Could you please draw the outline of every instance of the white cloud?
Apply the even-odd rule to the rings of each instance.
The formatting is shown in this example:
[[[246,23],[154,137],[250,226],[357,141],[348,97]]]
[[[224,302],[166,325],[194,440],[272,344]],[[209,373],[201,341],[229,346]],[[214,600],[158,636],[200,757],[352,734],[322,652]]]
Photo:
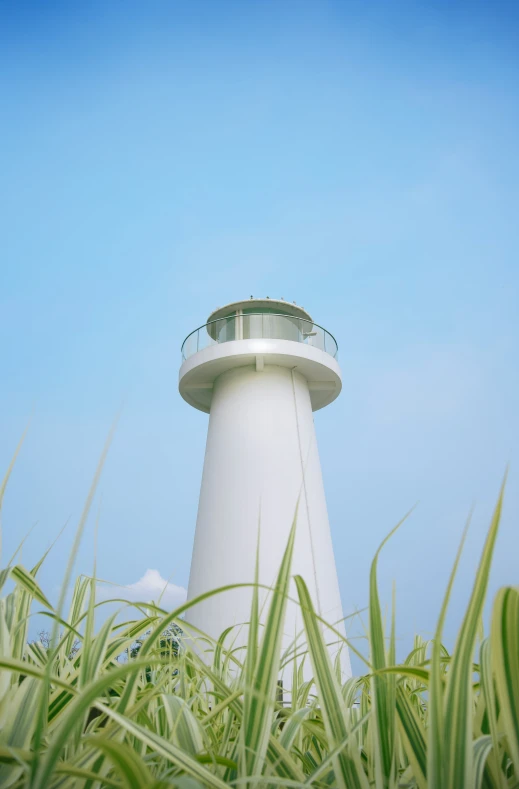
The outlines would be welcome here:
[[[171,610],[185,601],[187,596],[186,589],[169,582],[160,575],[159,571],[152,569],[147,569],[143,576],[136,582],[125,586],[121,585],[103,585],[98,587],[98,595],[104,599],[121,598],[131,602],[154,602],[167,610]]]

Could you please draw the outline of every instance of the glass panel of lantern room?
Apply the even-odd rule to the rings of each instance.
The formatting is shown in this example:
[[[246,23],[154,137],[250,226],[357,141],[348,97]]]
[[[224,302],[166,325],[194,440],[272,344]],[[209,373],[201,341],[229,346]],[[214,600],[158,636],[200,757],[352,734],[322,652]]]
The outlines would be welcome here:
[[[236,315],[234,312],[233,314],[220,319],[216,323],[216,336],[217,342],[222,343],[236,339]]]
[[[255,311],[249,310],[244,310],[242,319],[243,327],[243,339],[260,339],[267,336],[264,332],[264,314],[250,314]]]
[[[279,314],[276,309],[270,308],[251,308],[243,310],[243,339],[250,339],[266,338],[275,339],[283,339],[301,342],[305,324],[301,319],[288,314]]]

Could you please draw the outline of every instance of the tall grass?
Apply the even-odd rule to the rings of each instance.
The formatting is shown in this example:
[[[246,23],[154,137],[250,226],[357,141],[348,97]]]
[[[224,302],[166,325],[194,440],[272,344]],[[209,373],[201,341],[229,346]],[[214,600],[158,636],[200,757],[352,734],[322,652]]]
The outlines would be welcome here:
[[[229,633],[216,642],[206,638],[207,654],[200,653],[200,634],[191,632],[182,617],[189,603],[168,614],[158,605],[119,602],[118,615],[104,613],[108,601],[96,599],[96,576],[76,578],[68,612],[64,611],[66,587],[55,610],[37,581],[42,561],[30,570],[12,562],[0,573],[1,590],[10,578],[14,590],[0,598],[0,787],[42,789],[120,787],[130,789],[173,787],[196,789],[203,787],[339,787],[343,789],[390,789],[408,787],[443,789],[512,789],[519,786],[519,589],[501,588],[494,602],[490,635],[476,648],[504,491],[500,492],[469,601],[452,655],[442,644],[442,629],[459,555],[456,559],[433,640],[425,643],[418,635],[406,660],[396,663],[394,605],[387,634],[382,616],[377,584],[378,550],[371,568],[368,631],[369,649],[364,673],[341,684],[339,660],[333,665],[322,633],[329,632],[316,613],[303,578],[295,577],[313,680],[305,681],[300,653],[282,652],[281,637],[289,586],[295,526],[292,531],[262,625],[254,592],[246,651],[234,651]],[[46,646],[29,640],[29,614],[37,608],[49,618],[52,635]],[[291,667],[291,690],[280,697],[278,684],[281,664]],[[180,648],[165,649],[164,631],[179,633],[175,626],[183,629]],[[92,488],[80,523],[75,553],[92,498]],[[0,487],[0,505],[7,480]],[[64,578],[70,577],[73,556]]]

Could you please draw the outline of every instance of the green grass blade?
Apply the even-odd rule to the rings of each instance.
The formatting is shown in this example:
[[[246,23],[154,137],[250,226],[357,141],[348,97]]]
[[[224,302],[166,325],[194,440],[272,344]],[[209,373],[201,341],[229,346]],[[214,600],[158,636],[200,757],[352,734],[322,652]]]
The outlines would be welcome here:
[[[28,676],[36,677],[40,680],[44,680],[46,675],[46,670],[41,669],[36,666],[24,661],[10,658],[0,655],[0,669],[2,669]],[[77,692],[68,681],[60,679],[59,676],[51,675],[50,679],[51,683],[68,691],[76,694]]]
[[[185,753],[195,756],[201,752],[204,748],[204,734],[201,726],[189,708],[185,700],[176,695],[163,693],[159,698],[163,706],[168,724],[168,741],[176,743]]]
[[[504,587],[497,592],[492,614],[491,635],[492,662],[500,709],[500,725],[506,736],[507,747],[515,769],[515,774],[519,777],[519,614],[519,589],[515,587]]]
[[[373,712],[371,723],[373,738],[373,756],[377,789],[384,789],[393,781],[393,752],[395,741],[395,677],[388,677],[376,672],[387,667],[385,637],[378,591],[377,576],[378,559],[383,547],[405,521],[410,513],[407,513],[381,543],[373,559],[370,572],[369,627],[370,661],[374,672],[371,679],[371,700]]]
[[[11,578],[22,587],[36,600],[49,609],[53,611],[53,607],[47,599],[33,575],[21,565],[17,565],[10,570]]]
[[[443,758],[444,744],[443,740],[444,714],[444,689],[442,675],[442,647],[441,640],[449,601],[470,523],[470,514],[463,532],[442,604],[432,645],[429,691],[429,705],[427,751],[427,775],[430,786],[442,789],[444,778],[444,767]]]
[[[200,762],[185,752],[180,748],[164,739],[153,732],[99,702],[97,705],[106,715],[119,724],[121,728],[133,735],[144,743],[151,749],[190,775],[210,789],[224,789],[228,785],[204,768]]]
[[[28,751],[31,745],[34,726],[34,719],[37,706],[36,679],[32,677],[25,677],[24,681],[14,689],[11,707],[14,713],[3,727],[1,735],[2,745],[18,752]],[[0,764],[0,786],[6,789],[16,782],[27,768],[16,762],[12,764]]]
[[[270,737],[270,727],[276,703],[280,664],[284,620],[288,596],[291,564],[296,530],[297,510],[274,588],[267,616],[265,622],[255,671],[251,683],[245,686],[241,735],[241,749],[239,763],[240,777],[261,774],[264,764]]]
[[[61,763],[56,768],[56,773],[66,776],[82,780],[82,786],[86,786],[89,780],[98,786],[100,777],[98,772],[94,772],[85,768],[81,768],[69,763]],[[102,788],[109,787],[113,789],[121,789],[121,782],[102,776]],[[69,789],[75,789],[78,785],[75,780],[73,783],[68,782]]]
[[[342,750],[344,750],[349,744],[351,738],[355,737],[357,733],[367,722],[371,713],[369,712],[354,723],[347,736],[335,749],[330,751],[317,768],[311,774],[305,782],[305,786],[315,786],[317,781],[328,772],[330,767],[337,758]]]
[[[423,722],[409,698],[408,692],[399,684],[396,691],[396,707],[398,726],[405,752],[413,769],[413,774],[419,789],[427,789],[427,781],[426,777],[427,765],[426,734]]]
[[[28,423],[21,437],[13,455],[6,473],[0,485],[0,512],[1,512],[3,500],[8,481],[13,470],[15,463],[24,441],[29,427]],[[1,547],[1,541],[0,544]]]
[[[504,774],[501,769],[500,764],[501,749],[500,744],[497,715],[497,702],[492,665],[491,644],[490,639],[486,638],[482,642],[480,650],[480,678],[481,688],[485,704],[485,710],[493,746],[492,754],[489,757],[489,766],[494,778],[494,782],[502,789],[508,789],[508,783]]]
[[[299,732],[304,721],[308,716],[311,708],[307,707],[298,710],[289,717],[284,724],[279,740],[280,744],[289,752]]]
[[[328,649],[326,645],[320,624],[316,616],[313,604],[305,582],[299,575],[295,579],[301,607],[314,678],[318,690],[321,710],[330,749],[338,752],[333,761],[337,785],[343,789],[368,789],[369,785],[361,764],[359,754],[355,748],[341,747],[348,740],[349,728],[346,709],[339,684],[335,674]]]
[[[467,610],[460,629],[448,674],[446,693],[444,727],[444,745],[443,758],[445,766],[445,789],[473,789],[472,713],[473,695],[472,687],[473,657],[480,619],[485,599],[492,557],[500,520],[504,491],[504,481],[487,536]]]
[[[152,659],[148,657],[144,660],[135,660],[111,670],[97,679],[87,687],[83,688],[81,693],[77,695],[62,718],[58,727],[51,738],[47,748],[43,753],[36,752],[36,757],[34,761],[35,768],[31,782],[31,789],[47,789],[49,779],[60,757],[62,750],[70,739],[77,721],[102,697],[105,692],[116,685],[119,680],[123,680],[140,668],[145,668]],[[52,684],[60,685],[70,691],[75,690],[73,686],[51,676]],[[45,680],[47,676],[42,672],[36,672],[34,668],[31,673]]]
[[[126,744],[121,743],[107,737],[96,736],[88,738],[87,743],[107,755],[114,766],[115,770],[122,780],[124,785],[128,789],[142,789],[149,786],[153,783],[153,778],[146,764],[143,760],[135,751]],[[104,775],[102,781],[105,782]]]
[[[483,735],[473,742],[472,746],[473,756],[473,767],[472,771],[473,779],[473,785],[474,789],[482,789],[485,768],[488,757],[492,750],[493,746],[492,737],[489,735]]]

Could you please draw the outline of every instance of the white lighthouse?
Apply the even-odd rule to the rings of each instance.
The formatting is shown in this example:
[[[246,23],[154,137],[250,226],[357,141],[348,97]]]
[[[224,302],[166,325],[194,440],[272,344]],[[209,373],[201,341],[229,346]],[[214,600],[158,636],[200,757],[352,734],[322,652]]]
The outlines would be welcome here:
[[[213,311],[205,325],[192,332],[183,343],[179,385],[181,396],[192,406],[210,414],[188,595],[188,600],[220,586],[254,581],[259,527],[259,583],[273,586],[297,507],[297,521],[292,573],[304,577],[319,615],[344,634],[343,615],[312,412],[329,405],[341,392],[341,378],[335,338],[313,320],[303,308],[283,300],[250,298]],[[248,587],[215,595],[187,611],[188,621],[215,639],[228,627],[235,626],[229,638],[237,645],[246,643],[246,623],[250,616],[251,592]],[[288,602],[283,644],[287,647],[304,628],[297,604]],[[348,651],[344,647],[341,652],[343,680],[351,675]]]

